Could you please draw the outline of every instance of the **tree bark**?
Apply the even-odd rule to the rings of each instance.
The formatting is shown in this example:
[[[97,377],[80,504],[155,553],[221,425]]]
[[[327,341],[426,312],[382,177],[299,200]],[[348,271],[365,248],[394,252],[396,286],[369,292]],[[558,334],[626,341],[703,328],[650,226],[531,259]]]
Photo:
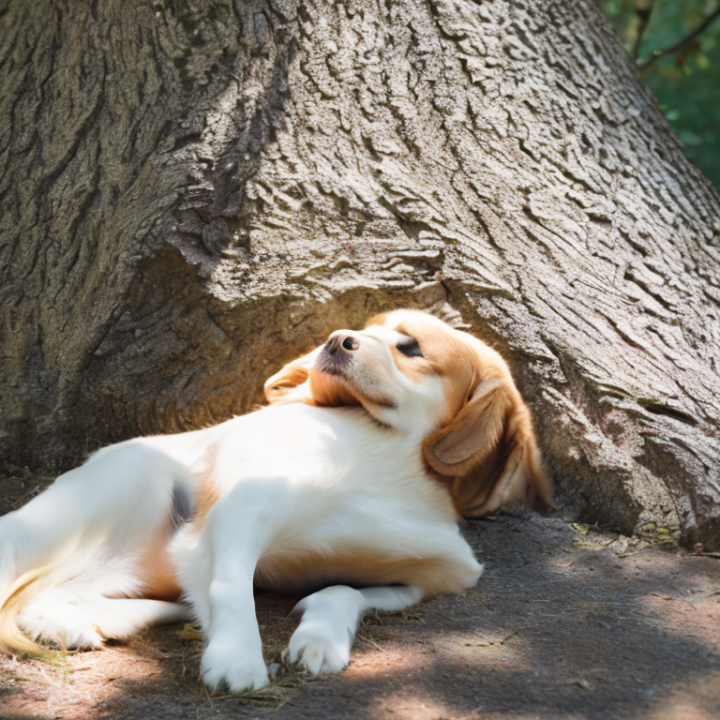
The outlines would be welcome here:
[[[521,0],[353,0],[334,4],[309,0],[109,0],[103,3],[8,0],[0,10],[0,312],[2,320],[0,457],[13,464],[57,470],[78,462],[87,450],[133,435],[191,428],[251,409],[265,377],[339,326],[358,326],[373,312],[401,305],[430,308],[459,320],[506,355],[533,412],[547,467],[557,485],[560,501],[579,517],[630,532],[653,522],[689,544],[720,547],[720,321],[720,202],[717,194],[687,160],[593,0],[540,3]]]

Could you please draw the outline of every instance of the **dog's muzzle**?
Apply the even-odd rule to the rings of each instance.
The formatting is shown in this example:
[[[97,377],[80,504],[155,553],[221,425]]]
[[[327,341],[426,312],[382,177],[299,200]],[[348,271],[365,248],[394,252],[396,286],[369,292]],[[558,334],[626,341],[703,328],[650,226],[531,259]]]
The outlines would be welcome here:
[[[328,339],[318,359],[317,365],[320,370],[329,374],[336,375],[342,375],[349,364],[351,363],[353,354],[360,348],[360,339],[348,331],[335,331]]]

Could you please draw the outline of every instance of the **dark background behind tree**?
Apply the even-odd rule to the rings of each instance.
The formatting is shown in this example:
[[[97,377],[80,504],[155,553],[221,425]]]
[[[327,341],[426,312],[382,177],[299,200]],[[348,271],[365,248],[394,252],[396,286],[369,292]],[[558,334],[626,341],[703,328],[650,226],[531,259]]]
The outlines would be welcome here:
[[[720,186],[720,3],[715,0],[604,0],[601,5],[619,32],[628,51],[635,56],[643,79],[658,100],[661,109],[683,146],[688,157],[716,186]],[[662,53],[656,58],[652,55]]]

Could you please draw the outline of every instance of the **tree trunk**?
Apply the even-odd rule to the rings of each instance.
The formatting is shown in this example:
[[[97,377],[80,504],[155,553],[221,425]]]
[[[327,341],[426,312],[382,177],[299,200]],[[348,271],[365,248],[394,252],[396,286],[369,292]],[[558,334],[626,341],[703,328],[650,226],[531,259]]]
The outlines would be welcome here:
[[[720,204],[718,196],[686,159],[593,0],[547,3],[524,0],[352,0],[335,4],[310,0],[108,0],[102,3],[8,0],[0,11],[0,311],[2,319],[0,456],[13,464],[60,470],[99,445],[137,434],[192,428],[249,410],[259,398],[262,381],[280,364],[322,340],[332,328],[361,325],[370,313],[405,304],[454,315],[506,355],[534,412],[541,447],[562,502],[586,519],[632,531],[652,521],[689,543],[720,546],[720,379]]]

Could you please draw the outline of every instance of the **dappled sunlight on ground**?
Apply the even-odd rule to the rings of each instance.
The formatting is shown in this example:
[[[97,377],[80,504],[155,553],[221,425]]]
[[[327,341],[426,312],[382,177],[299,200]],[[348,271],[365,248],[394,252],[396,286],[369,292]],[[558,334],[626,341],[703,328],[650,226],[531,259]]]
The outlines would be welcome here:
[[[454,720],[459,716],[454,715],[452,710],[445,703],[441,703],[421,689],[410,687],[402,691],[379,699],[375,708],[376,717],[388,717],[398,720],[436,720],[440,718]]]
[[[684,638],[693,638],[698,642],[703,643],[720,648],[720,587],[708,598],[702,598],[693,597],[692,589],[688,588],[684,596],[675,597],[661,590],[650,594],[641,599],[642,605],[651,613],[657,617],[665,632],[672,633]]]
[[[106,708],[112,707],[135,688],[157,682],[163,675],[163,652],[136,641],[129,647],[116,646],[100,651],[74,654],[67,657],[64,664],[51,664],[39,661],[7,660],[2,667],[3,671],[14,674],[12,679],[5,677],[8,681],[0,703],[4,716],[17,717],[44,717],[80,720],[104,716]]]
[[[637,720],[715,720],[719,717],[718,710],[718,694],[720,686],[720,671],[700,671],[671,684],[662,698],[648,713],[636,715]]]

